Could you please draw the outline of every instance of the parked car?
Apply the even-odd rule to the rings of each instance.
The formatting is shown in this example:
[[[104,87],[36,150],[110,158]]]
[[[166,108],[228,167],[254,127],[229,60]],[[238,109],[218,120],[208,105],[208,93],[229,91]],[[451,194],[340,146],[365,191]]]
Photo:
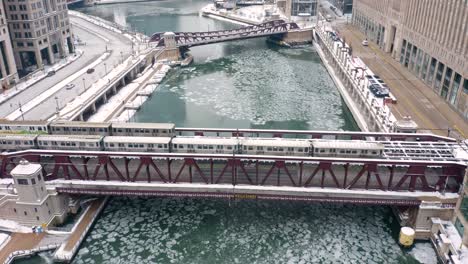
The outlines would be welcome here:
[[[55,76],[56,71],[55,70],[51,70],[49,71],[48,71],[46,76],[49,77],[53,76],[54,74]]]
[[[66,85],[63,87],[67,90],[69,90],[75,87],[76,86],[72,83],[70,83]]]
[[[363,46],[368,46],[368,42],[367,39],[365,40],[363,40],[362,43]]]
[[[89,74],[93,73],[95,70],[94,68],[90,68],[88,69],[87,69],[86,73]]]

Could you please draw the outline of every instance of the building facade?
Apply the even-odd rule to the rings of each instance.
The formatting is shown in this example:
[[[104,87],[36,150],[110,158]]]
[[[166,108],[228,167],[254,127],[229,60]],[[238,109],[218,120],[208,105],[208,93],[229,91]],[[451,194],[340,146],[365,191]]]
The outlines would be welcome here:
[[[353,0],[353,24],[363,32],[369,40],[374,42],[384,51],[392,54],[393,58],[397,60],[418,78],[425,82],[436,93],[448,102],[450,106],[468,120],[468,33],[468,0]]]
[[[3,219],[15,221],[25,226],[51,225],[63,223],[68,213],[69,207],[69,197],[66,195],[61,195],[54,191],[46,188],[44,176],[42,173],[42,166],[38,164],[33,164],[23,159],[11,172],[13,180],[13,188],[9,190],[9,194],[3,194],[2,199],[4,201],[0,206],[0,214]]]
[[[317,12],[317,0],[287,0],[283,1],[276,1],[278,8],[282,9],[286,16],[290,18],[292,17],[290,16],[316,16]]]
[[[13,47],[16,64],[20,75],[40,69],[46,65],[53,64],[56,60],[64,57],[68,54],[74,52],[74,50],[66,0],[3,0],[4,7]]]
[[[4,9],[2,4],[0,4],[0,84],[2,90],[8,89],[11,84],[15,82],[18,78],[17,70],[12,48],[11,41],[7,24],[7,21]]]
[[[329,2],[344,14],[349,14],[352,12],[353,0],[329,0]]]

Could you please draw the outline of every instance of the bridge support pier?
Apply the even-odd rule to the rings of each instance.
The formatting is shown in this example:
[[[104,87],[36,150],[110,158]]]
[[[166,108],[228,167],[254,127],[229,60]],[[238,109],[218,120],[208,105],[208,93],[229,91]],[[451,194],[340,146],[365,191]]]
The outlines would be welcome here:
[[[429,239],[431,235],[431,231],[432,225],[431,218],[439,218],[442,220],[450,221],[452,219],[455,212],[455,206],[445,206],[446,200],[443,204],[441,201],[424,201],[417,207],[394,207],[393,209],[396,216],[401,226],[407,226],[412,227],[415,231],[415,239]]]

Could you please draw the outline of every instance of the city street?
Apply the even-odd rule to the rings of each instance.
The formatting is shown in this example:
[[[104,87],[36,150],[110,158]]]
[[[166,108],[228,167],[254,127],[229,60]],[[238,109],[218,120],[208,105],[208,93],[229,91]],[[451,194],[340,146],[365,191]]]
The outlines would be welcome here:
[[[24,105],[42,93],[58,84],[62,82],[63,88],[47,99],[30,110],[24,113],[19,119],[32,120],[46,119],[55,113],[57,108],[61,108],[75,97],[93,84],[97,80],[102,77],[116,65],[131,54],[132,50],[132,44],[130,40],[122,35],[105,29],[80,18],[70,16],[74,35],[80,39],[83,45],[77,45],[77,49],[83,50],[84,54],[76,61],[65,67],[52,76],[42,80],[0,105],[0,111],[4,117],[19,108],[19,104]],[[106,48],[110,53],[110,56],[106,57],[105,62],[93,68],[96,70],[90,74],[84,73],[79,76],[73,76],[74,73],[87,67],[102,56],[106,52]],[[64,87],[68,83],[73,84],[69,87]],[[70,82],[63,83],[68,78]]]

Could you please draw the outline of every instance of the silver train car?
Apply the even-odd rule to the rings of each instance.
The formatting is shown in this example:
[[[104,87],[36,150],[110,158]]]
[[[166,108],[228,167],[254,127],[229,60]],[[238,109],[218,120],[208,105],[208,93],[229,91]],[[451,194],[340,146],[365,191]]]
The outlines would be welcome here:
[[[377,158],[383,155],[384,147],[383,143],[354,140],[339,140],[335,141],[327,140],[303,139],[269,138],[206,137],[201,136],[189,137],[148,137],[84,135],[33,135],[9,134],[0,136],[0,149],[10,151],[26,149],[79,150],[97,151],[144,152],[196,153],[207,154],[211,153],[218,154],[272,155],[277,156],[301,156],[334,157]]]

